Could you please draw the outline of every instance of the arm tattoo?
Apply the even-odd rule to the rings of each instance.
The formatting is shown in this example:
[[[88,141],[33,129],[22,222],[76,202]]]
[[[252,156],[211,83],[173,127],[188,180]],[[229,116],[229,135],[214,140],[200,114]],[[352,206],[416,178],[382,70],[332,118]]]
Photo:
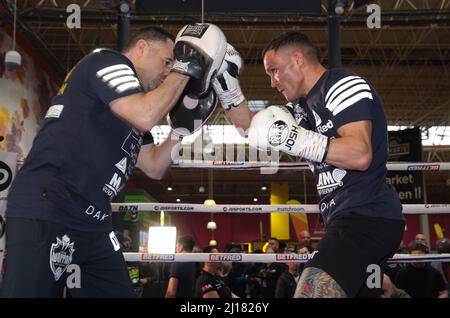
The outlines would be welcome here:
[[[345,292],[331,276],[324,271],[318,268],[313,267],[309,267],[304,270],[298,283],[295,293],[294,298],[346,298],[347,296]]]

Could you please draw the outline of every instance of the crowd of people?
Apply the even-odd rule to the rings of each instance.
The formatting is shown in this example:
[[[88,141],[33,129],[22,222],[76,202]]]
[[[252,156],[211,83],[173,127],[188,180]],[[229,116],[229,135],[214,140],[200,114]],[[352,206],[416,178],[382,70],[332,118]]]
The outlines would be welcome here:
[[[307,161],[315,177],[321,215],[326,231],[315,247],[317,251],[304,267],[294,263],[219,264],[207,262],[200,264],[172,264],[169,269],[157,267],[156,281],[167,281],[165,297],[258,297],[333,298],[381,297],[381,287],[369,288],[367,268],[371,265],[383,267],[396,250],[403,235],[405,222],[399,197],[392,185],[386,183],[388,152],[387,120],[381,98],[368,80],[348,69],[325,67],[312,40],[304,33],[292,31],[277,35],[266,44],[261,55],[268,84],[286,99],[285,106],[269,106],[256,113],[251,112],[238,80],[244,62],[217,25],[206,23],[192,23],[183,27],[176,37],[160,27],[148,27],[137,31],[123,50],[96,49],[76,64],[68,74],[51,104],[24,164],[17,174],[9,190],[6,214],[6,268],[0,292],[0,297],[58,297],[69,274],[67,270],[70,265],[77,265],[83,276],[83,286],[69,291],[73,297],[142,297],[154,279],[150,270],[140,269],[141,264],[125,264],[120,245],[113,230],[111,204],[137,167],[150,179],[161,179],[171,165],[174,153],[180,150],[182,138],[193,133],[206,123],[218,100],[231,123],[248,141],[250,147],[262,151],[281,152]],[[413,264],[399,267],[395,276],[389,276],[394,291],[394,285],[412,296],[449,296],[440,273],[428,264]],[[292,248],[276,238],[270,239],[265,253],[311,253],[310,234],[305,232],[304,240]],[[156,145],[151,131],[165,117],[172,129],[166,140]],[[194,250],[193,240],[183,236],[178,242],[177,251],[186,253]],[[428,249],[421,241],[409,247],[412,255],[427,253]],[[202,252],[216,252],[215,247],[207,246]],[[29,270],[28,259],[33,259],[34,271]]]
[[[138,297],[195,298],[293,298],[302,272],[304,268],[304,263],[296,262],[277,263],[213,262],[195,263],[175,262],[170,264],[152,263],[128,263],[129,273]],[[450,288],[450,267],[448,263],[434,262],[422,263],[393,263],[386,266],[382,280],[383,298],[447,298]],[[312,243],[309,231],[302,231],[295,243],[286,243],[273,237],[268,240],[265,250],[257,249],[252,253],[303,254],[312,253],[317,242]],[[218,247],[210,246],[201,249],[190,236],[182,236],[177,241],[176,253],[219,253]],[[422,255],[427,254],[430,250],[423,234],[417,234],[415,239],[408,246],[400,245],[398,254]],[[436,245],[436,253],[450,253],[450,240],[444,238],[439,240]],[[225,253],[245,253],[240,246],[230,244]],[[124,242],[124,251],[128,251],[128,245],[129,238],[125,237]]]

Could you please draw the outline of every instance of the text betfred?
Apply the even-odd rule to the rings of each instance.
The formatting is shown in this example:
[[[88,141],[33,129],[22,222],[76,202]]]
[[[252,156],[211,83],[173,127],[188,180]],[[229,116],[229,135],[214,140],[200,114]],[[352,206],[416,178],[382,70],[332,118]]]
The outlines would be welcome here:
[[[170,261],[174,261],[175,259],[175,255],[173,254],[152,254],[146,253],[142,254],[142,259],[143,261],[147,260]]]
[[[242,255],[238,255],[222,254],[210,254],[209,257],[209,261],[222,261],[231,262],[242,261]]]
[[[312,259],[317,252],[318,251],[314,251],[314,252],[306,254],[276,254],[276,261],[294,261],[307,260]]]

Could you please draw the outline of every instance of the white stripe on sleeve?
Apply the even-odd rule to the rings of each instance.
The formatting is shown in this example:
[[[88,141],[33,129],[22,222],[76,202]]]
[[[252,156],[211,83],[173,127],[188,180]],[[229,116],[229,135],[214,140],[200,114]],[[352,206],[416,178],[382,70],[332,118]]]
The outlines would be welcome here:
[[[335,98],[344,91],[350,87],[354,85],[359,84],[361,83],[366,84],[366,81],[364,79],[360,78],[354,78],[341,85],[341,86],[334,90],[335,91],[331,94],[326,102],[326,106],[327,108],[329,104],[332,103]]]
[[[354,79],[358,79],[361,77],[357,76],[348,76],[344,78],[343,78],[337,82],[328,90],[325,100],[325,102],[327,102],[330,96],[334,91],[335,90],[342,85],[348,81]]]
[[[124,64],[117,64],[115,65],[109,66],[98,71],[97,72],[97,77],[102,77],[105,75],[115,71],[122,70],[127,70],[127,69],[131,70],[131,69],[128,65]]]
[[[139,88],[140,86],[141,85],[137,82],[127,82],[129,83],[122,84],[117,87],[116,90],[119,93],[121,93],[127,90],[134,88]]]
[[[370,87],[366,84],[358,84],[348,89],[343,92],[333,100],[330,104],[326,106],[326,108],[333,112],[339,105],[351,96],[355,94],[364,91],[368,91],[370,94]]]
[[[112,72],[106,75],[102,76],[102,78],[104,81],[108,81],[114,78],[129,75],[135,75],[135,74],[130,67],[129,69],[120,70]]]
[[[124,77],[115,78],[109,81],[108,84],[113,87],[117,87],[118,85],[126,83],[131,82],[139,83],[136,77],[134,76],[122,76]]]
[[[359,93],[346,100],[337,106],[333,111],[333,115],[335,116],[342,111],[348,107],[365,98],[373,99],[371,92],[363,91]]]

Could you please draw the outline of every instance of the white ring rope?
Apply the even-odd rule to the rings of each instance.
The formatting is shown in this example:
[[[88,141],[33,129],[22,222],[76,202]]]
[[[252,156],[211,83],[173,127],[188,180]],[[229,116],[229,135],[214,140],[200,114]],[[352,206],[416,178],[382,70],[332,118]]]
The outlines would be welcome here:
[[[228,213],[319,213],[319,205],[313,205],[254,205],[230,204],[205,205],[201,204],[164,203],[153,203],[111,203],[113,213],[114,212],[161,212],[159,211],[171,212]],[[450,204],[403,204],[403,214],[445,214],[450,213]]]
[[[127,262],[238,262],[261,263],[277,263],[294,262],[305,263],[314,256],[316,252],[313,252],[309,254],[257,254],[223,253],[187,253],[165,254],[137,253],[123,253],[124,257]],[[388,260],[388,263],[410,263],[415,262],[419,263],[426,262],[450,262],[450,253],[445,254],[433,254],[419,255],[395,254],[392,258]]]
[[[197,168],[206,169],[204,168],[212,169],[244,169],[248,170],[265,168],[270,169],[276,168],[282,170],[290,169],[305,170],[310,170],[308,163],[304,162],[285,162],[271,161],[267,162],[225,161],[186,160],[179,160],[173,162],[172,167],[177,168]],[[412,162],[388,162],[386,166],[389,171],[446,171],[450,170],[450,162],[434,162],[430,163]]]

